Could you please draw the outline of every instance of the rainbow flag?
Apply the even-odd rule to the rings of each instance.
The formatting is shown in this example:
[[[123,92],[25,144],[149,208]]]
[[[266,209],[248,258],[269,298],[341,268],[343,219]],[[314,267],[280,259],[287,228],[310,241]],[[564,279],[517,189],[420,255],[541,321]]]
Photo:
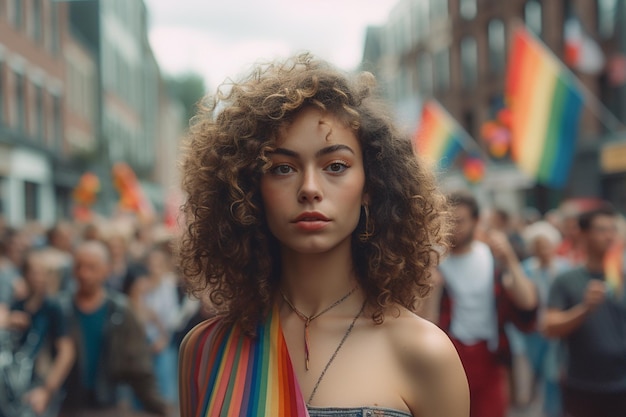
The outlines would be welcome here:
[[[524,28],[520,26],[513,34],[507,71],[506,86],[506,94],[512,114],[511,127],[511,153],[513,159],[521,170],[545,185],[557,188],[564,186],[568,177],[576,146],[578,124],[583,102],[583,95],[570,72],[566,68],[544,45]]]
[[[431,100],[427,102],[423,105],[420,123],[413,137],[413,146],[417,154],[437,162],[441,169],[447,169],[455,160],[458,155],[462,150],[463,132],[454,119],[436,102]]]
[[[257,328],[257,337],[252,338],[244,334],[238,326],[224,326],[220,319],[207,320],[192,330],[181,345],[181,353],[179,361],[180,382],[180,405],[181,417],[217,417],[236,416],[240,417],[283,416],[308,417],[308,412],[295,375],[280,325],[278,310],[275,306],[266,321]]]
[[[625,245],[623,240],[620,240],[619,242],[612,246],[606,254],[604,260],[604,268],[605,278],[609,291],[620,299],[623,294],[624,288],[624,263]]]

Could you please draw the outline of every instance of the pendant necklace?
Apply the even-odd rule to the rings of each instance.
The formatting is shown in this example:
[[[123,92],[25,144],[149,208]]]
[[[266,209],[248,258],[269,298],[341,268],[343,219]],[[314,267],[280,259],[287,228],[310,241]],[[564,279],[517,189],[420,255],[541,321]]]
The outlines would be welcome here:
[[[282,290],[280,290],[282,297],[291,309],[304,323],[304,333],[305,355],[305,368],[308,372],[309,368],[309,360],[310,356],[309,343],[309,326],[311,322],[322,315],[340,304],[344,301],[351,295],[355,292],[358,287],[358,284],[348,292],[348,293],[320,312],[314,315],[310,316],[306,315],[300,311],[291,303]]]

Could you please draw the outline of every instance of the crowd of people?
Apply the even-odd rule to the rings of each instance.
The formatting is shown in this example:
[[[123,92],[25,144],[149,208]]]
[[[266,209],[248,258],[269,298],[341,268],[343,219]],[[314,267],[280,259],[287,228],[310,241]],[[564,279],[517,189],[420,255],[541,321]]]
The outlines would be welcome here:
[[[574,213],[567,209],[525,219],[498,209],[480,211],[476,199],[465,191],[448,196],[456,217],[451,252],[437,268],[434,291],[423,303],[419,312],[446,331],[457,348],[470,385],[472,416],[538,415],[560,417],[569,406],[598,417],[598,407],[623,410],[626,393],[626,328],[624,292],[613,293],[604,281],[604,260],[610,247],[624,237],[624,221],[608,204],[587,212]],[[25,415],[26,408],[43,415],[45,410],[65,416],[138,414],[175,415],[178,394],[177,377],[178,348],[186,332],[211,314],[198,300],[186,295],[172,256],[172,235],[159,225],[142,226],[125,219],[86,225],[61,222],[46,230],[29,225],[19,230],[3,227],[0,243],[0,313],[1,351],[20,352],[31,360],[12,360],[21,371],[11,373],[4,357],[0,416]]]
[[[4,227],[0,232],[0,358],[0,417],[37,415],[56,416],[176,415],[178,388],[176,383],[178,346],[189,327],[201,321],[206,313],[198,301],[186,295],[173,258],[172,233],[160,224],[142,224],[129,215],[86,225],[63,220],[46,230],[32,223],[19,229]]]
[[[543,216],[532,210],[520,210],[515,216],[501,208],[491,208],[481,213],[476,198],[461,190],[449,196],[456,221],[450,255],[439,265],[435,286],[437,292],[422,305],[422,314],[444,328],[454,342],[464,365],[470,388],[471,416],[526,416],[530,417],[597,416],[619,416],[626,412],[626,297],[622,284],[609,282],[606,271],[609,252],[619,247],[622,265],[625,254],[621,245],[626,237],[624,218],[607,202],[599,201],[590,208],[579,208],[567,203]]]

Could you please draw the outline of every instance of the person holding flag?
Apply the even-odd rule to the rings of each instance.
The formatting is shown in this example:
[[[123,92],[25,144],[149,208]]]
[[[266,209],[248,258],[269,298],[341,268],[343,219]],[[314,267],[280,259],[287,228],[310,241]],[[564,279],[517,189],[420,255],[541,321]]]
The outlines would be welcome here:
[[[544,331],[547,336],[562,339],[567,349],[565,368],[566,374],[563,383],[563,407],[568,417],[616,417],[626,415],[626,296],[624,290],[624,270],[607,269],[608,264],[615,265],[608,256],[618,239],[617,212],[608,204],[580,215],[579,224],[586,251],[586,260],[584,265],[557,276],[550,290],[544,324]],[[618,262],[623,265],[623,251],[620,252]]]

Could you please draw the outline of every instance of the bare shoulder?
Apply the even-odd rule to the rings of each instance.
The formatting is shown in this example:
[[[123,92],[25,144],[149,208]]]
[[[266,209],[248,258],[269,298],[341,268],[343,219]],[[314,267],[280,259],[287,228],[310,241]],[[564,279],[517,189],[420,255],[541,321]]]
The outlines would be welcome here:
[[[390,342],[403,372],[402,378],[406,381],[407,390],[403,395],[413,414],[425,417],[433,416],[464,417],[469,416],[469,392],[465,373],[457,352],[449,337],[436,325],[418,316],[404,308],[398,306],[399,314],[386,316],[385,321]]]

